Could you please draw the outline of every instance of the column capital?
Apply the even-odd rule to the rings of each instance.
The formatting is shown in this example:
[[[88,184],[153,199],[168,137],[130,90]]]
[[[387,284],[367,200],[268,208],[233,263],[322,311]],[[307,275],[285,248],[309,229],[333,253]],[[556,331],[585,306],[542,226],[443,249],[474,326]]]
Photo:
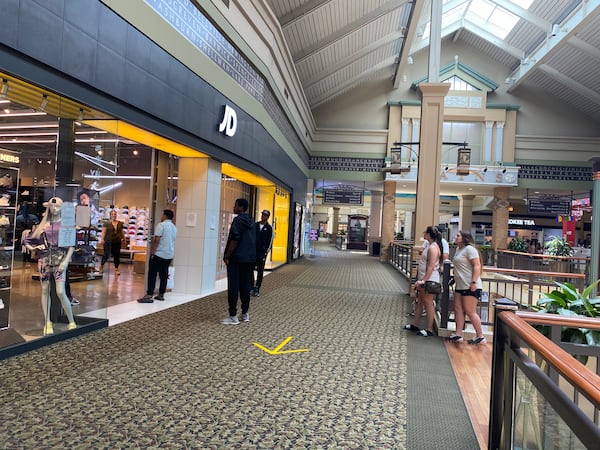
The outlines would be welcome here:
[[[420,83],[418,91],[420,98],[427,97],[431,97],[436,96],[445,97],[449,91],[450,83]]]
[[[600,157],[593,157],[588,160],[588,161],[592,163],[592,166],[593,172],[600,172]]]

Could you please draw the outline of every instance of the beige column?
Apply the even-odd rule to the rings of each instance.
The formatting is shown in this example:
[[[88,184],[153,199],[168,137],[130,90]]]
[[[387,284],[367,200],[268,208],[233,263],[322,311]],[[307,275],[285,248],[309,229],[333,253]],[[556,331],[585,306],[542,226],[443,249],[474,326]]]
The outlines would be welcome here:
[[[332,210],[333,210],[332,223],[332,230],[331,232],[332,236],[331,236],[335,243],[335,238],[338,232],[339,220],[339,214],[340,208],[338,207],[333,207]]]
[[[459,230],[465,230],[470,232],[472,225],[472,211],[473,199],[476,197],[473,195],[463,195],[459,197]]]
[[[424,83],[418,86],[422,102],[418,172],[417,176],[415,234],[413,238],[418,239],[427,226],[437,224],[439,213],[440,174],[442,137],[444,113],[444,99],[449,90],[450,84],[446,83]]]
[[[382,201],[382,191],[370,191],[370,205],[369,228],[369,241],[379,241],[381,237]]]
[[[508,208],[510,204],[509,201],[509,187],[496,187],[494,191],[493,214],[492,219],[492,245],[494,249],[507,249],[508,224],[509,214]]]
[[[207,158],[180,158],[178,169],[177,211],[176,215],[177,237],[175,244],[175,256],[173,262],[175,269],[173,292],[184,294],[205,295],[215,292],[216,286],[217,266],[215,259],[219,244],[219,227],[221,184],[221,163]]]
[[[394,239],[395,206],[395,201],[396,181],[384,181],[384,186],[382,210],[381,242],[381,248],[380,259],[383,263],[389,259],[389,248]]]

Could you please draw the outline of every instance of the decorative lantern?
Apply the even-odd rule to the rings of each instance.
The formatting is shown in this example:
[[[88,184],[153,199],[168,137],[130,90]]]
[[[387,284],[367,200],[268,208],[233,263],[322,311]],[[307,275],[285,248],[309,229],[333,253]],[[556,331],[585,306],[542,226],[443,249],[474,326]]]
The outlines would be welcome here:
[[[471,148],[462,147],[458,149],[457,166],[457,175],[468,175],[470,172],[470,160]]]

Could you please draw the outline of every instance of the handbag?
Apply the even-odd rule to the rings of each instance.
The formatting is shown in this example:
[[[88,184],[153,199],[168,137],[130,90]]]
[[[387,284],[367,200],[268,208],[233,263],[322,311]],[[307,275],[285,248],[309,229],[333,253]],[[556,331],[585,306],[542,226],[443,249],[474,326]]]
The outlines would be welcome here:
[[[427,293],[434,294],[440,294],[441,292],[441,285],[439,282],[431,281],[426,281],[424,287],[425,285],[425,290]]]

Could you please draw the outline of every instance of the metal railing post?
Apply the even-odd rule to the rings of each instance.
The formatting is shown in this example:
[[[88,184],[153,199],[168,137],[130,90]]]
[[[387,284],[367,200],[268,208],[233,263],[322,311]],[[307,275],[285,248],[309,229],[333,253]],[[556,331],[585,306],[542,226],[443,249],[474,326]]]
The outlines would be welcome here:
[[[512,429],[512,407],[513,403],[514,367],[505,353],[509,340],[507,330],[498,316],[503,311],[518,311],[518,303],[506,298],[501,298],[494,302],[495,311],[494,318],[494,333],[491,380],[488,450],[511,449]]]
[[[441,319],[440,328],[448,328],[449,314],[449,284],[450,278],[451,260],[445,260],[443,265],[442,280],[443,291],[441,297]]]

